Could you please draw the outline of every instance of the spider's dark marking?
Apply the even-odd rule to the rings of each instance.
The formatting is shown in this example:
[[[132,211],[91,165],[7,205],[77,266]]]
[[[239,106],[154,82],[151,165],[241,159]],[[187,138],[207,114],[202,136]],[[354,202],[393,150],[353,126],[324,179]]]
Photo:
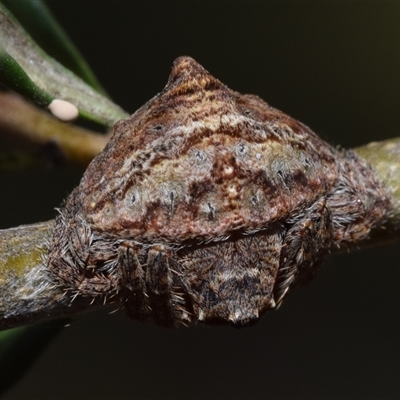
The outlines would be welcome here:
[[[169,80],[164,90],[127,119],[116,123],[112,137],[104,150],[92,162],[58,218],[46,263],[54,283],[77,295],[120,300],[131,317],[143,321],[153,321],[164,327],[197,322],[247,324],[254,322],[263,312],[275,307],[296,284],[309,280],[329,247],[352,244],[367,237],[372,227],[385,217],[390,207],[388,195],[371,170],[352,152],[340,152],[317,137],[308,127],[270,106],[257,96],[240,94],[229,89],[188,56],[175,61]]]

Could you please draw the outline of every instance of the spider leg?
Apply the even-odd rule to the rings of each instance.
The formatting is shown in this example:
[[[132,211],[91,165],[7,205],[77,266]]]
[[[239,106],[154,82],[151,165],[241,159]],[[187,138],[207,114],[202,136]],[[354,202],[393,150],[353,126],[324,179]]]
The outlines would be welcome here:
[[[128,244],[122,244],[119,249],[120,278],[122,283],[122,286],[126,292],[126,295],[122,297],[125,299],[125,308],[128,315],[133,319],[141,321],[147,321],[151,319],[151,313],[150,300],[147,291],[145,277],[144,265],[141,263],[136,249]]]

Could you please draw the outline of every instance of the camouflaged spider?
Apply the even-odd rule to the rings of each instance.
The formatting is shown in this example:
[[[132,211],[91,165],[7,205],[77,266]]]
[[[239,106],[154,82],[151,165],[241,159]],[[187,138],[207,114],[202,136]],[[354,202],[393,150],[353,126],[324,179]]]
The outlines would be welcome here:
[[[71,194],[57,221],[46,262],[54,283],[77,295],[120,300],[130,316],[140,321],[152,321],[163,326],[186,325],[199,321],[210,323],[232,323],[240,326],[255,322],[263,312],[276,307],[297,283],[308,281],[329,248],[352,244],[367,237],[371,229],[385,217],[390,207],[389,196],[368,166],[351,151],[340,151],[325,143],[306,126],[272,107],[256,96],[240,94],[229,89],[188,56],[176,59],[166,88],[129,118],[116,123],[112,137],[102,153],[95,158],[86,171],[79,186]]]

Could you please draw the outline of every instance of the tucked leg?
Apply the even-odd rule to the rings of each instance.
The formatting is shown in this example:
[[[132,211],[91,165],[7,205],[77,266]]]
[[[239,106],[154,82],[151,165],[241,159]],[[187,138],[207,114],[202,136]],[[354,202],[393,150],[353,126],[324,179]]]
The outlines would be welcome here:
[[[280,304],[288,290],[296,284],[307,282],[314,274],[316,268],[330,246],[332,239],[329,210],[327,209],[325,200],[322,199],[315,203],[299,218],[294,223],[289,229],[284,239],[280,259],[280,265],[275,288],[274,293],[277,304]]]
[[[159,325],[166,327],[173,327],[179,322],[184,324],[191,321],[190,313],[188,312],[181,288],[180,289],[179,279],[173,252],[160,246],[155,246],[148,250],[146,272],[146,282],[152,310],[152,319]]]
[[[146,321],[151,319],[151,310],[149,297],[147,293],[147,289],[145,279],[145,274],[144,267],[140,261],[138,250],[128,244],[122,244],[119,249],[119,267],[120,278],[123,283],[122,286],[125,291],[125,308],[128,315],[133,319],[141,321]]]

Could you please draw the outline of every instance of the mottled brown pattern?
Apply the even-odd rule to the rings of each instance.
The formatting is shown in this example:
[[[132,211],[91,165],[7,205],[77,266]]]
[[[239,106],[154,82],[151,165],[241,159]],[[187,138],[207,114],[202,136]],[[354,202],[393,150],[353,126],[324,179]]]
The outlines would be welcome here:
[[[188,56],[176,59],[166,88],[129,118],[116,123],[113,136],[102,153],[94,159],[86,171],[78,188],[73,191],[58,220],[47,262],[53,281],[78,295],[120,299],[131,317],[143,321],[151,320],[163,326],[197,322],[247,324],[256,320],[261,313],[276,306],[296,283],[306,281],[313,275],[316,266],[330,247],[352,244],[368,236],[370,229],[385,216],[390,208],[389,197],[370,169],[351,152],[340,152],[323,141],[304,125],[252,95],[242,95],[229,89]]]

